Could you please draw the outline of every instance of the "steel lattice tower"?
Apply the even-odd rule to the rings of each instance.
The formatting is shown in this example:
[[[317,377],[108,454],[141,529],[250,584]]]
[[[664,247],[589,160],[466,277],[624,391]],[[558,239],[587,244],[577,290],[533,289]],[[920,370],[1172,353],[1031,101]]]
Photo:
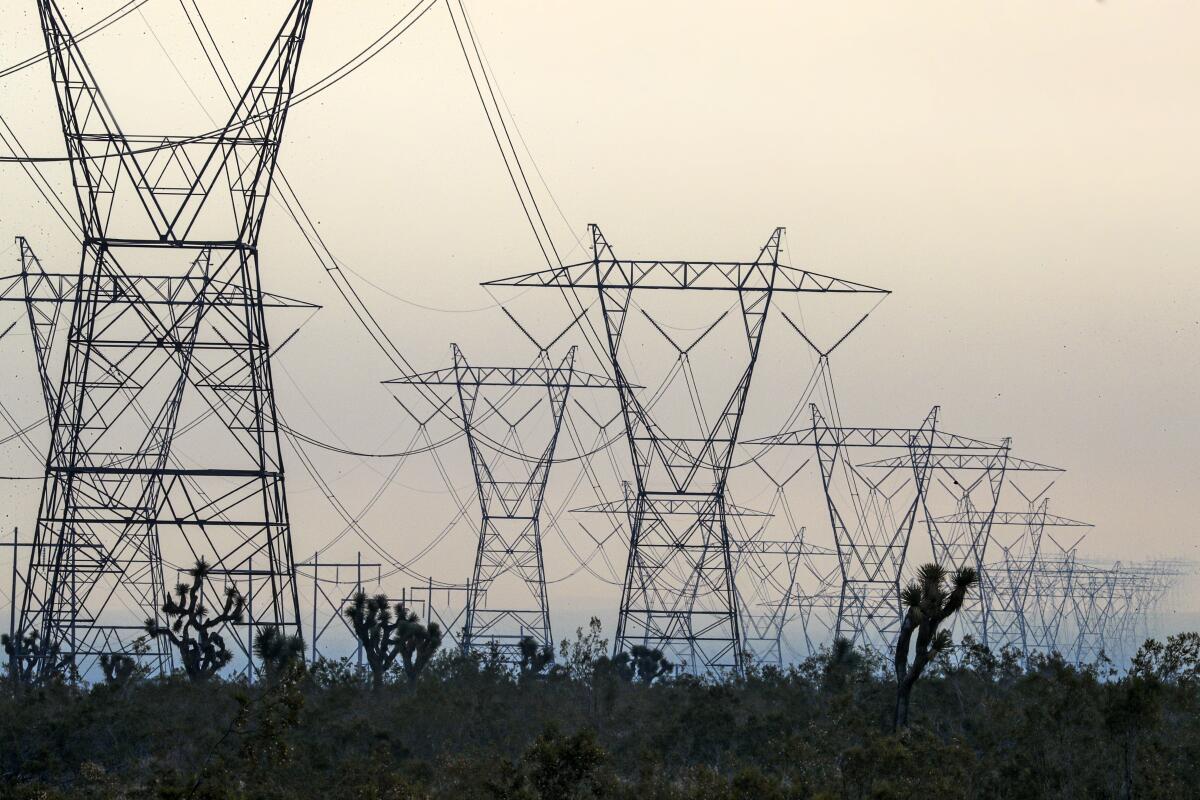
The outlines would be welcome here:
[[[796,577],[801,558],[805,556],[831,554],[832,552],[806,545],[804,541],[805,527],[799,527],[791,540],[769,540],[763,538],[766,523],[774,513],[746,509],[727,502],[725,508],[725,517],[736,529],[744,519],[760,520],[756,531],[740,531],[741,535],[731,534],[731,550],[735,597],[739,614],[739,626],[742,636],[742,653],[748,667],[783,666],[782,639],[783,630],[790,618],[789,611],[796,602]],[[633,496],[621,500],[572,509],[572,513],[595,513],[629,519],[637,507]],[[683,510],[686,506],[677,502],[668,507],[673,513]]]
[[[1061,469],[1015,457],[1011,453],[1011,441],[1007,438],[992,449],[972,449],[934,450],[929,457],[930,479],[928,489],[921,497],[923,518],[928,530],[934,561],[951,570],[972,566],[982,578],[952,622],[953,628],[974,633],[985,647],[990,645],[988,614],[990,588],[983,576],[991,533],[1004,485],[1013,473],[1046,472],[1061,473]],[[864,467],[889,469],[910,465],[908,455],[867,463]],[[954,513],[937,515],[934,509],[945,509],[948,504]]]
[[[164,564],[176,569],[204,556],[213,566],[212,580],[232,583],[249,595],[247,620],[231,632],[246,653],[255,624],[274,624],[298,633],[300,622],[271,372],[258,259],[258,238],[311,8],[311,0],[297,0],[222,129],[194,136],[125,135],[54,0],[39,0],[38,6],[84,237],[79,275],[58,293],[71,308],[69,333],[62,345],[62,377],[54,384],[43,374],[50,411],[51,434],[40,507],[21,608],[20,629],[40,634],[39,671],[69,667],[84,672],[104,652],[130,652],[146,617],[157,619],[164,591]],[[151,667],[166,668],[170,656],[152,643]],[[199,464],[186,457],[188,442],[196,442]]]
[[[541,646],[553,646],[541,537],[541,515],[550,469],[571,388],[614,388],[610,379],[574,369],[574,346],[557,366],[499,367],[469,365],[458,346],[452,344],[454,367],[401,377],[387,383],[455,386],[459,401],[460,419],[470,452],[480,507],[480,527],[472,578],[469,585],[461,644],[464,651],[487,652],[495,646],[508,663],[520,662],[520,640],[529,636]],[[549,408],[550,434],[547,442],[537,453],[528,453],[516,432],[541,404],[542,400],[511,420],[504,415],[504,406],[518,396],[518,389],[541,389]],[[505,429],[501,438],[484,432],[489,418]],[[503,397],[486,397],[486,389],[504,388]]]
[[[1091,528],[1090,524],[1048,513],[1049,498],[1044,498],[1026,512],[994,511],[989,528],[989,539],[1000,552],[1001,560],[985,562],[980,572],[980,585],[985,597],[984,615],[980,629],[981,641],[995,651],[1012,648],[1024,653],[1030,652],[1035,638],[1032,629],[1037,623],[1030,615],[1041,612],[1032,608],[1032,593],[1038,588],[1034,583],[1042,578],[1038,573],[1042,540],[1047,528]],[[1016,539],[1000,536],[997,532],[1017,526],[1020,532]],[[961,513],[936,519],[939,525],[956,524]]]
[[[836,543],[842,579],[835,634],[884,650],[889,650],[901,619],[900,584],[910,537],[923,505],[935,464],[946,459],[964,463],[1000,451],[1003,446],[936,430],[939,409],[936,405],[918,428],[891,428],[834,427],[828,424],[814,403],[811,428],[753,440],[749,444],[815,447],[818,457],[831,525]],[[899,448],[903,455],[865,463],[852,457],[855,451],[884,451]],[[878,467],[877,476],[867,474],[866,467]]]
[[[798,605],[797,588],[797,574],[803,557],[817,555],[830,555],[833,551],[805,544],[803,540],[804,532],[802,527],[793,540],[755,540],[734,543],[735,575],[738,579],[738,596],[742,617],[743,646],[750,665],[757,667],[773,666],[783,668],[783,631],[793,616],[792,609]]]
[[[615,654],[640,644],[660,649],[671,662],[695,672],[742,668],[742,644],[732,562],[725,487],[772,297],[775,292],[878,292],[882,290],[781,265],[778,257],[783,229],[776,229],[753,262],[634,261],[618,259],[598,227],[590,225],[591,261],[490,282],[488,286],[553,287],[563,290],[589,289],[598,292],[607,348],[619,394],[635,480],[630,523],[630,544],[614,646]],[[635,291],[736,292],[748,356],[719,412],[699,437],[672,433],[653,401],[630,378],[625,332]]]

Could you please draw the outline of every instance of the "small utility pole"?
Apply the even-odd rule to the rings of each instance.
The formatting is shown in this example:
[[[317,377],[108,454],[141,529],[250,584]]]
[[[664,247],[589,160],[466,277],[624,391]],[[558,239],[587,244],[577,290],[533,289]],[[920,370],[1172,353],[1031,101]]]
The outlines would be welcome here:
[[[13,530],[12,551],[12,563],[10,593],[10,611],[9,634],[13,641],[16,642],[16,612],[17,600],[16,593],[18,562],[19,532],[19,528],[14,526]]]

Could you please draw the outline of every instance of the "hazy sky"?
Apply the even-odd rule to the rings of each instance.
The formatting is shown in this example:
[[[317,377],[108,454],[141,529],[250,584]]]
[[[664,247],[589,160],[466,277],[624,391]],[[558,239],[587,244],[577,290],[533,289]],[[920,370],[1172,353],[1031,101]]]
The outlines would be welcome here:
[[[1188,2],[555,3],[470,1],[467,6],[507,104],[558,207],[537,187],[556,238],[566,251],[597,221],[622,257],[751,259],[775,226],[786,226],[789,262],[894,291],[833,358],[843,416],[853,424],[914,425],[938,402],[946,428],[987,439],[1011,435],[1019,455],[1069,468],[1051,491],[1054,511],[1097,523],[1083,550],[1109,558],[1199,557],[1194,509],[1200,449],[1200,225],[1199,4]],[[482,114],[445,8],[439,5],[382,55],[290,115],[280,162],[326,241],[407,356],[422,370],[445,365],[452,340],[478,361],[527,363],[532,351],[478,282],[543,266]],[[280,408],[295,428],[366,451],[400,449],[414,432],[382,381],[396,375],[352,318],[280,207],[269,208],[262,243],[265,288],[325,306],[275,361]],[[153,0],[83,46],[111,103],[129,132],[178,133],[206,130],[229,109],[175,2]],[[417,552],[457,511],[428,457],[407,464],[362,522],[402,560]],[[316,1],[299,80],[308,85],[375,39],[409,4]],[[75,270],[79,252],[18,166],[0,165],[0,252],[19,234],[27,235],[50,269]],[[0,80],[0,113],[31,152],[60,155],[63,146],[45,63]],[[776,323],[743,432],[772,434],[812,365],[802,343]],[[236,74],[245,81],[283,14],[285,2],[199,1]],[[288,469],[296,551],[312,552],[343,527],[293,457]],[[37,418],[40,403],[28,338],[20,327],[0,342],[4,404],[24,423]],[[595,611],[612,624],[617,589],[581,572],[551,588],[558,634]],[[350,509],[370,501],[394,465],[312,452]],[[3,0],[0,59],[3,66],[37,52],[42,40],[33,0]],[[474,524],[467,518],[416,569],[451,581],[469,567]],[[4,524],[29,528],[36,513],[36,482],[0,485]],[[512,307],[535,331],[548,332],[566,315],[549,295],[519,297]],[[62,2],[77,29],[110,12],[118,1]],[[38,474],[38,462],[11,443],[0,450],[7,475]],[[571,573],[575,562],[559,539],[547,539],[550,578]],[[464,453],[445,454],[450,477],[470,504],[471,479]],[[811,541],[831,544],[824,508],[802,506]],[[551,478],[552,496],[561,497],[578,471],[567,464]],[[67,169],[51,165],[45,172],[67,198]],[[563,517],[563,535],[583,537],[573,520]],[[21,312],[16,305],[0,309],[4,327]],[[358,546],[349,538],[334,554],[351,556]],[[16,272],[15,251],[0,256]]]

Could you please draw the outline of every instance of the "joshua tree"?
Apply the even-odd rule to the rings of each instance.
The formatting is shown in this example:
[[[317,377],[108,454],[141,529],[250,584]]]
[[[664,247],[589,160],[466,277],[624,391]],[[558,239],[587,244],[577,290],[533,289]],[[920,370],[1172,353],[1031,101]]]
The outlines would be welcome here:
[[[644,683],[649,684],[670,672],[675,666],[666,659],[660,650],[647,647],[643,645],[633,645],[629,651],[619,653],[612,661],[612,666],[617,675],[626,681],[638,680]]]
[[[960,568],[951,576],[939,564],[929,563],[919,568],[917,577],[901,592],[901,600],[907,609],[896,644],[895,657],[895,671],[897,683],[897,696],[892,729],[907,727],[909,703],[912,690],[929,661],[952,646],[952,638],[949,631],[939,630],[939,626],[962,606],[968,591],[979,580],[976,571],[969,567]],[[909,655],[914,631],[917,635],[916,650],[910,666]]]
[[[543,677],[546,669],[554,664],[554,651],[552,646],[548,645],[539,646],[534,638],[525,635],[519,642],[520,657],[519,668],[521,678]]]
[[[400,652],[404,671],[410,683],[415,683],[419,676],[442,643],[443,635],[439,625],[431,622],[428,626],[421,623],[417,614],[409,611],[402,605],[397,605],[398,618],[403,621],[397,630],[396,638],[400,644]]]
[[[254,652],[261,662],[264,677],[270,684],[295,665],[303,662],[304,643],[301,636],[285,634],[278,626],[261,626],[257,632],[254,644]]]
[[[32,630],[23,635],[12,636],[8,634],[0,635],[0,644],[8,658],[9,678],[15,683],[32,683],[36,676],[36,670],[39,659],[44,658],[52,659],[51,664],[57,664],[58,646],[45,646],[40,640],[37,632]]]
[[[343,612],[351,624],[354,634],[366,656],[375,689],[382,686],[384,676],[399,654],[399,645],[392,638],[401,622],[394,619],[386,595],[379,595],[368,598],[365,592],[358,591]]]
[[[427,626],[420,623],[418,616],[397,603],[393,612],[385,595],[369,597],[362,591],[356,593],[344,611],[365,654],[372,674],[373,688],[381,687],[386,673],[398,657],[402,658],[403,669],[410,682],[414,682],[441,644],[443,636],[439,626],[435,622]]]
[[[169,625],[163,626],[148,618],[145,622],[145,629],[151,637],[166,636],[179,651],[185,672],[192,681],[203,681],[213,676],[233,658],[218,630],[225,624],[242,622],[246,601],[233,585],[226,587],[221,612],[211,618],[200,597],[204,583],[212,568],[202,557],[188,572],[192,579],[191,585],[180,583],[175,588],[176,597],[168,596],[162,607],[165,617],[175,619]]]
[[[862,668],[864,661],[862,653],[855,648],[851,640],[842,636],[837,636],[832,642],[823,671],[823,681],[826,689],[840,689],[845,687],[851,678]]]
[[[122,686],[133,678],[137,671],[137,662],[130,656],[120,653],[106,654],[101,655],[99,661],[106,683],[112,686]]]

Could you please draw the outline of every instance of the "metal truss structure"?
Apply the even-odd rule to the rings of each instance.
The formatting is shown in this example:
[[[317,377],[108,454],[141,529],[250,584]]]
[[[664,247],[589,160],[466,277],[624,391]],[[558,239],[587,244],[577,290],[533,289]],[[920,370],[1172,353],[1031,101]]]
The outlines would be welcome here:
[[[730,535],[734,582],[742,636],[742,658],[746,667],[782,666],[784,662],[782,640],[784,628],[795,614],[798,570],[804,556],[829,555],[834,551],[808,545],[804,541],[805,527],[796,528],[792,539],[772,540],[763,538],[767,523],[774,515],[774,510],[758,511],[727,503],[725,513],[731,529]],[[619,516],[628,520],[636,510],[636,501],[631,497],[622,500],[573,509],[572,514],[592,513]],[[674,499],[660,505],[664,513],[701,513],[704,502]],[[751,531],[745,520],[759,523]]]
[[[1183,571],[1175,571],[1169,562],[1094,564],[1076,562],[1070,578],[1070,602],[1074,636],[1063,654],[1077,664],[1096,663],[1102,656],[1119,663],[1127,661],[1147,635],[1147,616],[1154,605]]]
[[[38,632],[43,650],[23,657],[38,659],[38,671],[73,670],[84,674],[104,652],[132,653],[146,618],[157,620],[165,589],[163,571],[206,558],[213,567],[211,580],[251,586],[251,612],[231,636],[245,652],[253,626],[270,623],[298,633],[300,622],[264,312],[274,299],[261,291],[257,243],[311,8],[311,0],[297,0],[222,128],[196,136],[135,136],[124,133],[54,0],[39,0],[38,6],[84,237],[78,275],[47,275],[23,243],[24,271],[6,298],[26,301],[51,428],[40,507],[17,630]],[[169,669],[172,656],[152,641],[148,667]],[[54,336],[62,307],[70,307],[69,333],[60,344]],[[188,441],[203,443],[203,464],[186,457]],[[62,359],[60,378],[49,373],[51,351]]]
[[[784,630],[796,614],[799,571],[809,557],[826,553],[826,549],[810,546],[805,541],[806,528],[799,523],[789,503],[785,487],[807,467],[808,459],[781,480],[777,480],[757,459],[753,464],[775,488],[770,504],[763,515],[764,523],[751,530],[743,523],[743,516],[732,516],[733,532],[734,582],[740,611],[744,658],[747,666],[761,668],[770,666],[782,667],[784,663]],[[777,515],[783,518],[787,539],[765,539],[767,521]]]
[[[521,640],[529,636],[541,646],[553,646],[542,549],[541,517],[545,491],[571,388],[614,388],[610,379],[574,369],[575,347],[554,367],[541,351],[542,367],[471,367],[456,344],[452,346],[454,367],[401,377],[386,383],[455,387],[475,478],[481,518],[475,561],[468,592],[461,642],[462,650],[486,653],[496,647],[506,662],[519,663]],[[533,454],[523,443],[517,430],[546,402],[549,408],[549,439]],[[506,416],[505,407],[519,395],[516,390],[533,388],[547,395],[515,417]],[[489,420],[503,428],[502,437],[481,435]]]
[[[928,466],[931,472],[928,488],[921,497],[923,520],[928,530],[934,561],[951,570],[967,567],[974,568],[981,576],[980,583],[954,619],[954,629],[960,632],[971,631],[984,646],[990,645],[988,609],[991,605],[990,590],[982,574],[1003,488],[1014,473],[1061,473],[1062,469],[1014,457],[1011,453],[1011,440],[1007,438],[993,449],[947,450],[936,449],[930,453]],[[909,454],[863,464],[865,468],[891,469],[915,466]]]
[[[989,538],[1000,552],[1001,560],[984,562],[980,570],[981,585],[986,599],[983,616],[974,632],[979,641],[997,652],[1010,648],[1026,653],[1041,649],[1048,652],[1056,647],[1058,633],[1065,610],[1066,594],[1054,591],[1052,576],[1059,565],[1047,559],[1042,548],[1048,529],[1088,529],[1092,524],[1048,513],[1049,499],[1044,497],[1025,511],[994,511],[990,525]],[[1017,529],[1017,537],[1001,536],[1000,531]],[[938,520],[940,524],[954,524],[956,515]]]
[[[426,624],[437,623],[442,631],[444,644],[457,647],[460,643],[459,636],[465,605],[456,598],[467,595],[468,585],[435,584],[431,577],[423,585],[403,587],[398,596],[383,589],[384,566],[381,562],[364,561],[360,551],[354,561],[322,560],[318,552],[306,561],[296,563],[297,580],[311,582],[309,658],[314,662],[321,658],[331,658],[338,643],[324,644],[336,634],[344,632],[346,640],[355,643],[351,657],[359,667],[364,666],[364,655],[361,643],[355,638],[353,628],[345,616],[345,610],[357,592],[385,595],[391,603],[399,603],[422,618]]]
[[[1135,579],[1122,586],[1122,604],[1116,638],[1119,643],[1127,643],[1130,647],[1123,651],[1118,650],[1118,655],[1131,656],[1135,648],[1151,636],[1150,615],[1155,612],[1169,593],[1179,585],[1184,577],[1196,574],[1196,564],[1180,559],[1156,559],[1140,562],[1131,562],[1123,565],[1122,570]]]
[[[353,629],[344,614],[344,609],[358,591],[367,591],[366,586],[380,586],[382,573],[382,562],[364,562],[360,551],[354,561],[341,562],[329,560],[321,561],[319,553],[314,553],[310,560],[295,563],[297,580],[307,579],[311,581],[311,613],[309,634],[310,660],[314,662],[325,655],[322,650],[322,641],[331,634],[330,629],[347,631],[353,637]],[[360,667],[363,663],[363,654],[361,644],[356,642],[354,657]]]
[[[452,647],[461,649],[462,643],[460,636],[466,612],[466,605],[471,593],[471,585],[436,584],[431,577],[423,584],[408,587],[403,593],[403,598],[415,612],[424,618],[426,626],[435,622],[443,633],[443,641]]]
[[[1023,650],[1027,658],[1036,652],[1045,655],[1062,652],[1066,630],[1064,626],[1072,611],[1073,577],[1077,554],[1073,551],[1052,553],[1041,553],[1034,557],[1016,561],[1016,571],[1027,571],[1028,575],[1021,623],[1025,643]]]
[[[918,428],[873,428],[829,426],[815,404],[811,405],[812,427],[753,440],[748,444],[815,447],[841,571],[841,585],[835,634],[880,651],[889,651],[901,620],[900,583],[912,531],[922,509],[935,464],[965,468],[977,463],[985,463],[1007,447],[940,431],[936,428],[939,409],[935,406]],[[873,461],[853,458],[852,453],[901,449],[901,455]]]
[[[578,565],[606,583],[623,579],[602,548],[628,526],[628,544],[613,654],[641,645],[659,649],[679,670],[699,674],[784,664],[785,628],[798,619],[811,654],[819,624],[868,648],[890,649],[902,616],[900,589],[913,528],[925,524],[934,559],[948,568],[975,566],[982,580],[952,624],[993,651],[1018,650],[1028,658],[1055,653],[1078,665],[1127,659],[1150,630],[1149,614],[1195,565],[1180,561],[1098,562],[1080,556],[1079,539],[1064,547],[1054,533],[1092,525],[1049,513],[1048,487],[1020,511],[1003,511],[1005,488],[1017,473],[1058,473],[1061,469],[1013,457],[1009,438],[996,443],[941,432],[938,406],[913,428],[842,427],[828,356],[868,317],[825,348],[777,309],[818,356],[818,370],[781,428],[792,429],[817,385],[824,385],[829,421],[811,404],[812,426],[749,441],[738,438],[775,294],[878,295],[885,290],[787,266],[779,260],[784,231],[777,227],[751,262],[620,260],[597,226],[589,226],[591,259],[563,266],[496,102],[485,60],[464,16],[451,12],[475,85],[505,164],[550,269],[487,282],[484,286],[557,289],[575,315],[579,290],[594,291],[605,335],[592,331],[613,378],[578,371],[574,347],[556,364],[540,343],[535,367],[473,367],[453,344],[453,366],[386,382],[455,390],[424,420],[411,412],[424,446],[384,455],[334,447],[286,428],[275,405],[267,311],[318,307],[262,290],[258,242],[290,104],[325,90],[381,49],[365,52],[299,93],[295,82],[313,0],[295,0],[222,126],[196,136],[130,135],[122,129],[56,0],[36,0],[77,207],[81,252],[78,270],[47,271],[27,240],[17,237],[20,272],[0,280],[0,301],[24,304],[50,438],[43,448],[0,407],[17,440],[44,462],[37,521],[28,542],[13,532],[10,629],[17,647],[35,632],[38,650],[13,655],[44,675],[86,676],[104,654],[128,654],[156,673],[172,670],[175,656],[164,640],[146,638],[147,625],[158,625],[169,584],[202,559],[212,565],[205,596],[233,587],[246,596],[246,617],[222,632],[252,681],[254,632],[265,625],[301,633],[298,581],[312,579],[311,656],[315,660],[346,625],[342,609],[355,592],[395,574],[421,584],[391,593],[466,652],[498,652],[510,665],[519,661],[522,639],[553,646],[542,542],[544,500],[562,427],[597,498],[606,496],[588,456],[603,451],[615,476],[627,471],[612,444],[620,418],[633,470],[623,498],[574,510],[606,515],[610,536],[592,539],[609,572],[601,576],[566,542]],[[470,583],[439,583],[389,555],[335,496],[299,445],[296,454],[345,522],[381,560],[294,562],[280,434],[354,457],[398,458],[385,488],[409,456],[429,452],[460,511],[416,558],[424,557],[471,511],[452,485],[437,450],[459,435],[434,442],[425,425],[437,416],[461,425],[475,478],[481,520]],[[737,467],[757,466],[776,489],[769,509],[760,512],[735,504],[729,482],[737,447],[814,447],[836,550],[812,546],[789,508],[783,481],[776,481],[754,454]],[[394,365],[408,363],[346,280],[306,214],[296,221],[353,312]],[[722,323],[737,328],[732,368],[711,371],[719,397],[706,409],[692,363],[697,345],[719,339]],[[587,448],[566,411],[571,389],[617,389],[621,410],[605,422],[574,401],[598,429],[594,449]],[[706,296],[724,309],[710,325],[668,324],[642,307],[648,296],[683,298]],[[634,383],[648,340],[676,354],[661,382]],[[211,33],[191,25],[224,90],[229,71]],[[558,512],[572,506],[573,487],[560,506],[544,510],[546,532],[558,532]],[[784,518],[785,532],[767,537],[767,520]],[[683,385],[687,403],[663,400]],[[702,331],[687,347],[678,331]]]
[[[804,543],[803,527],[795,539],[777,540],[754,539],[734,542],[734,569],[742,620],[743,645],[746,665],[760,668],[769,666],[782,667],[785,661],[783,643],[784,630],[796,615],[798,603],[798,575],[801,564],[806,557],[835,554],[833,550]]]
[[[618,389],[634,473],[629,550],[614,645],[614,654],[640,644],[661,650],[678,668],[697,673],[743,669],[742,638],[734,573],[725,489],[772,297],[779,292],[879,293],[883,290],[786,266],[778,258],[784,229],[777,228],[752,262],[639,261],[619,259],[597,225],[590,225],[592,258],[585,262],[489,282],[486,286],[549,287],[566,290],[591,289],[598,293],[607,349]],[[732,387],[712,419],[700,408],[696,409],[698,436],[681,433],[678,421],[666,422],[656,405],[656,391],[641,392],[630,378],[628,328],[635,293],[652,292],[736,292],[748,352]],[[721,314],[689,348],[680,347],[650,315],[643,311],[653,328],[678,350],[678,364],[687,365],[690,351],[722,321]]]
[[[1095,664],[1102,656],[1122,663],[1149,634],[1148,616],[1179,578],[1193,571],[1186,562],[1165,560],[1126,564],[1101,564],[1082,561],[1077,554],[1077,544],[1063,548],[1049,532],[1055,529],[1087,529],[1091,524],[1048,513],[1049,499],[1038,497],[1025,512],[996,512],[993,524],[998,529],[1017,527],[1021,534],[1009,544],[997,542],[1002,558],[984,565],[983,578],[989,590],[987,612],[992,651],[1013,650],[1028,656],[1058,653],[1076,665]]]

